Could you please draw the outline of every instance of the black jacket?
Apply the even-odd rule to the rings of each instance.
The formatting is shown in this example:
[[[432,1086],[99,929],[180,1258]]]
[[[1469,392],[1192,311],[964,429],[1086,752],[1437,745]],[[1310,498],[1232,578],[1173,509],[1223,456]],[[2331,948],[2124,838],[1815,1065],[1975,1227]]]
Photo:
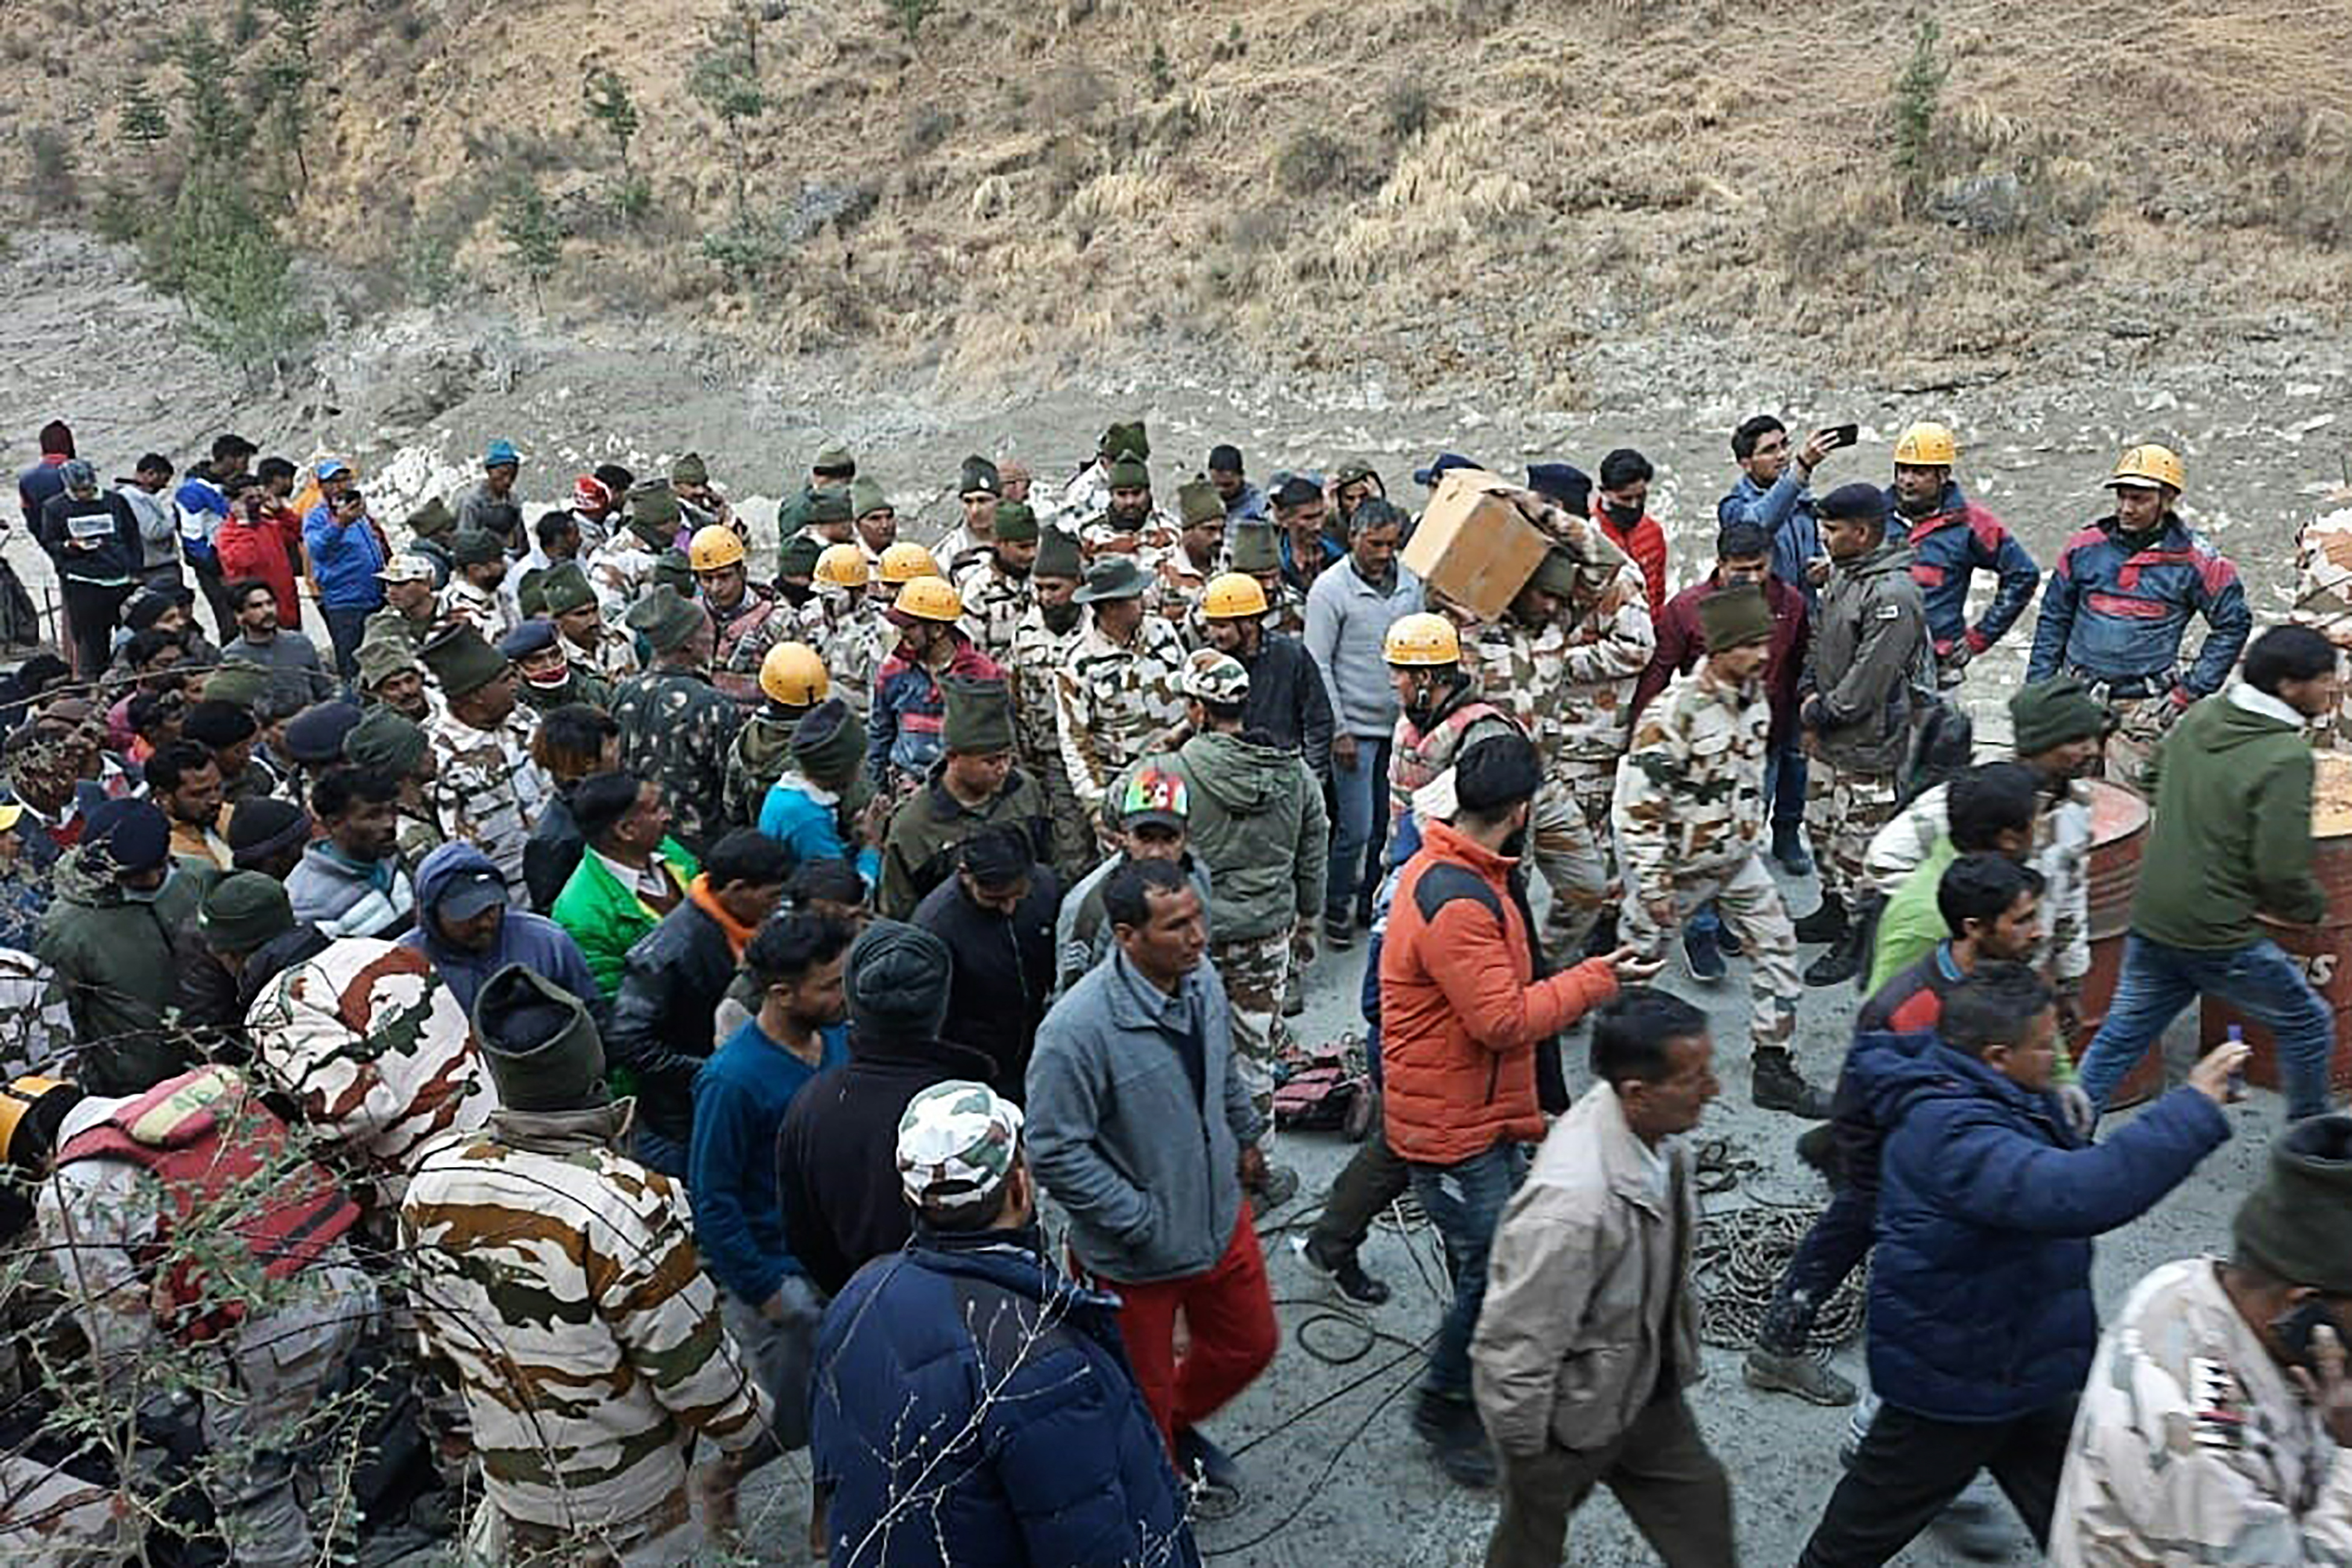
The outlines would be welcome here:
[[[692,1132],[694,1076],[714,1047],[715,1011],[740,967],[724,932],[715,921],[689,900],[683,900],[629,949],[605,1039],[609,1064],[633,1074],[638,1120],[653,1131],[684,1145]]]
[[[560,787],[546,803],[525,844],[523,875],[532,910],[548,914],[585,853],[585,843],[572,813],[572,797],[577,784]]]
[[[897,1168],[898,1125],[913,1096],[933,1084],[954,1079],[988,1079],[994,1063],[981,1052],[943,1041],[884,1041],[852,1034],[850,1062],[816,1076],[795,1095],[779,1130],[776,1147],[778,1194],[789,1247],[813,1282],[829,1296],[837,1294],[864,1263],[906,1246],[912,1224]]]
[[[996,1065],[988,1080],[999,1093],[1022,1103],[1029,1058],[1052,992],[1055,971],[1054,932],[1061,889],[1049,868],[1034,867],[1030,891],[1009,919],[979,906],[966,894],[960,878],[951,878],[925,896],[911,922],[942,938],[953,955],[950,1010],[961,1044],[985,1053]]]
[[[98,581],[135,579],[143,556],[136,521],[125,502],[118,495],[100,495],[84,500],[62,492],[45,502],[37,530],[37,541],[52,559],[61,578]],[[103,542],[92,550],[68,549],[77,518],[95,519],[103,516],[111,529],[97,535]]]
[[[1250,689],[1244,719],[1244,730],[1263,730],[1280,748],[1299,752],[1320,784],[1329,784],[1334,720],[1328,696],[1313,660],[1297,637],[1267,632],[1255,658],[1242,660],[1249,671]]]

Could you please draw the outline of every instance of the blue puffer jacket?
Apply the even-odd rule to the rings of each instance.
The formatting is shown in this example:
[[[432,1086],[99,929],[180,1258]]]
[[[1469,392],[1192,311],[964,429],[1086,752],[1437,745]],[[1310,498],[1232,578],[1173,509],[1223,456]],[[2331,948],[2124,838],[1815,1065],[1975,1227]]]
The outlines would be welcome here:
[[[1905,1054],[1906,1037],[1879,1035],[1859,1042],[1853,1066],[1887,1136],[1881,1159],[1876,1249],[1870,1282],[1868,1363],[1873,1385],[1887,1404],[1936,1419],[1973,1423],[2010,1419],[2074,1395],[2084,1382],[2099,1334],[2090,1282],[2091,1238],[2126,1224],[2156,1204],[2231,1133],[2216,1105],[2184,1085],[2094,1147],[2078,1142],[2052,1096],[2026,1091],[1977,1060],[1937,1041],[1916,1056]]]
[[[2039,584],[2039,569],[2030,554],[1990,511],[1966,498],[1957,482],[1948,482],[1933,513],[1908,521],[1908,539],[1913,552],[1912,575],[1921,589],[1931,636],[1938,657],[1948,655],[1955,644],[1965,641],[1972,653],[1981,653],[2006,634],[2021,616]],[[1980,570],[1996,574],[2000,586],[1975,628],[1967,626],[1968,598],[1974,574]],[[1892,487],[1886,491],[1890,509],[1896,505]]]
[[[2226,683],[2252,631],[2252,616],[2235,566],[2209,543],[2168,513],[2162,530],[2146,547],[2133,552],[2116,539],[2112,515],[2072,536],[2062,550],[2044,590],[2028,674],[2029,681],[2077,668],[2105,680],[2152,678],[2161,686],[2174,673],[2191,615],[2202,615],[2209,628],[2192,669],[2180,678],[2186,701],[2214,693]]]
[[[1743,473],[1733,490],[1719,500],[1717,509],[1718,527],[1742,521],[1762,528],[1772,542],[1770,574],[1804,595],[1809,606],[1818,602],[1818,590],[1808,575],[1809,563],[1822,553],[1813,501],[1803,471],[1791,460],[1769,490]]]
[[[867,1263],[828,1306],[817,1338],[811,1396],[812,1458],[818,1485],[830,1491],[831,1563],[840,1568],[1053,1568],[1150,1563],[1195,1568],[1201,1563],[1157,1426],[1135,1384],[1115,1327],[1117,1299],[1075,1286],[1042,1262],[1035,1233],[938,1234],[920,1227],[907,1249]]]

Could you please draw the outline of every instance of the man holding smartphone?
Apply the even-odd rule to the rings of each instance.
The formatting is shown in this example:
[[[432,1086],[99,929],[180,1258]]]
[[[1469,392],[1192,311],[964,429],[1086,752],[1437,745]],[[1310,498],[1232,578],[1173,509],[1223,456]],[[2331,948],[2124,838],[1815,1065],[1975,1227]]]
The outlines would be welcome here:
[[[2334,1113],[2296,1123],[2273,1148],[2268,1176],[2238,1210],[2231,1259],[2189,1258],[2167,1264],[2139,1281],[2100,1343],[2083,1396],[2055,1507],[2049,1554],[2054,1568],[2196,1561],[2307,1564],[2352,1559],[2352,1382],[2346,1377],[2346,1325],[2352,1324],[2352,1117]]]

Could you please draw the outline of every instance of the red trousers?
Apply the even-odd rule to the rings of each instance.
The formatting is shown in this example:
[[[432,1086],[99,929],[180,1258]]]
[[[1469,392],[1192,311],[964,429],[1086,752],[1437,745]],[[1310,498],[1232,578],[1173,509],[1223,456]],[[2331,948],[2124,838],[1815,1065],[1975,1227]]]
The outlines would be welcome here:
[[[1262,1251],[1245,1200],[1224,1256],[1204,1274],[1142,1285],[1103,1280],[1123,1300],[1118,1320],[1134,1375],[1151,1412],[1172,1447],[1174,1432],[1202,1422],[1253,1382],[1276,1355],[1278,1332]],[[1181,1361],[1176,1354],[1175,1328],[1181,1311],[1189,1341]]]

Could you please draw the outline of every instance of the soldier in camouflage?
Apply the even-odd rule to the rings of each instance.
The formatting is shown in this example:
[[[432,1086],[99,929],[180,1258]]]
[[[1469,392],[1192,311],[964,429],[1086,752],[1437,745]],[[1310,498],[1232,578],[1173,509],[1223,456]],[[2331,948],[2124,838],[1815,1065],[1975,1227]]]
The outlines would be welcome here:
[[[1172,547],[1180,532],[1173,522],[1154,507],[1145,452],[1129,449],[1121,453],[1105,470],[1108,495],[1103,510],[1082,525],[1079,535],[1082,551],[1088,562],[1111,554],[1146,560]]]
[[[992,660],[1003,666],[1013,658],[1015,633],[1033,601],[1031,577],[1039,551],[1040,531],[1034,513],[1025,504],[1002,501],[995,508],[993,541],[982,556],[954,581],[964,612],[961,626],[975,645]]]
[[[1184,715],[1184,701],[1178,684],[1184,654],[1173,627],[1146,610],[1147,577],[1131,554],[1119,554],[1095,563],[1073,598],[1087,609],[1089,622],[1052,672],[1056,684],[1056,741],[1074,794],[1097,832],[1102,804],[1120,773],[1145,755]]]
[[[589,553],[582,564],[607,617],[619,617],[653,583],[655,567],[661,553],[672,545],[682,516],[677,498],[664,480],[653,480],[634,488],[627,497],[625,523]]]
[[[1051,864],[1065,887],[1075,887],[1099,858],[1093,821],[1072,787],[1058,741],[1056,676],[1078,637],[1086,608],[1075,601],[1082,573],[1076,539],[1058,528],[1043,529],[1030,582],[1033,602],[1017,623],[1006,674],[1013,700],[1018,762],[1044,788],[1051,830]]]
[[[1549,711],[1539,741],[1551,783],[1568,796],[1589,826],[1603,860],[1613,860],[1611,823],[1616,770],[1630,743],[1629,722],[1634,689],[1655,650],[1655,633],[1641,568],[1629,558],[1606,559],[1616,548],[1595,525],[1591,533],[1592,562],[1577,561],[1562,596],[1562,700]],[[1557,546],[1550,560],[1563,553]]]
[[[436,755],[427,731],[389,709],[380,707],[368,711],[345,736],[342,744],[344,759],[354,766],[378,771],[399,781],[399,796],[395,835],[395,848],[404,864],[412,868],[445,839],[431,800]]]
[[[1154,578],[1152,598],[1155,610],[1177,626],[1185,626],[1209,580],[1223,571],[1223,545],[1226,520],[1223,504],[1213,487],[1203,478],[1181,485],[1179,491],[1180,531],[1175,541],[1165,549],[1151,552],[1143,561]]]
[[[420,725],[430,723],[437,711],[436,693],[425,684],[426,671],[415,648],[398,634],[379,632],[363,637],[355,655],[358,688],[363,707],[382,706]]]
[[[706,1525],[723,1539],[732,1534],[734,1489],[748,1464],[773,1452],[767,1400],[724,1331],[716,1289],[698,1265],[683,1188],[621,1152],[630,1102],[610,1100],[598,1032],[579,1000],[517,964],[485,981],[473,1018],[502,1106],[481,1130],[439,1141],[421,1163],[401,1210],[401,1234],[418,1274],[418,1317],[429,1353],[456,1369],[488,1497],[470,1544],[484,1561],[625,1568],[682,1563],[695,1557]],[[698,1439],[718,1450],[707,1468],[688,1476]]]
[[[1097,456],[1076,473],[1041,514],[1041,522],[1074,532],[1087,521],[1104,512],[1110,500],[1109,470],[1123,454],[1132,452],[1138,459],[1148,459],[1150,451],[1145,421],[1139,420],[1109,424],[1097,443]]]
[[[580,703],[608,709],[613,700],[613,687],[583,665],[574,663],[552,621],[539,618],[524,621],[498,643],[498,652],[513,664],[519,678],[518,695],[520,703],[536,714],[570,703]]]
[[[1759,588],[1747,584],[1719,590],[1702,602],[1699,614],[1708,652],[1700,664],[1645,709],[1619,771],[1612,816],[1627,882],[1622,918],[1626,939],[1647,959],[1663,957],[1678,925],[1711,900],[1753,956],[1751,1025],[1751,1098],[1756,1106],[1819,1120],[1830,1114],[1829,1096],[1800,1077],[1790,1054],[1801,983],[1795,968],[1795,939],[1777,887],[1764,863],[1767,828],[1763,792],[1770,711],[1761,677],[1772,633],[1771,611]]]
[[[654,653],[653,668],[620,687],[611,710],[620,731],[620,766],[660,785],[673,811],[673,835],[698,858],[729,826],[724,794],[727,761],[742,721],[742,709],[714,687],[708,673],[714,636],[711,621],[701,608],[664,584],[644,597],[627,615],[627,625],[646,637]]]
[[[513,667],[467,626],[448,627],[423,650],[423,658],[440,683],[446,706],[428,731],[433,752],[433,805],[445,839],[471,841],[496,865],[518,904],[528,902],[522,871],[523,847],[553,787],[530,754],[533,721],[518,707]]]
[[[835,690],[862,721],[870,710],[876,675],[883,658],[897,638],[868,594],[869,568],[862,552],[854,542],[830,545],[819,553],[813,574],[811,597],[799,613],[798,639],[814,648],[824,663]]]
[[[494,645],[514,627],[507,604],[499,591],[508,569],[504,542],[499,535],[479,530],[460,529],[452,543],[453,573],[439,599],[439,616],[443,623],[460,622],[471,627]]]
[[[2240,1205],[2230,1261],[2200,1257],[2165,1264],[2136,1285],[2100,1342],[2081,1398],[2053,1512],[2048,1559],[2054,1568],[2133,1568],[2158,1564],[2244,1565],[2352,1564],[2352,1384],[2347,1382],[2344,1339],[2352,1310],[2352,1120],[2338,1113],[2300,1122],[2273,1145],[2267,1177]]]
[[[962,512],[961,521],[938,542],[932,552],[942,568],[940,574],[957,584],[989,559],[997,537],[995,523],[1002,502],[1002,481],[996,466],[983,456],[969,455],[961,463],[957,490]]]
[[[729,750],[723,790],[728,822],[755,825],[769,789],[789,767],[791,738],[800,721],[833,690],[829,673],[813,648],[802,642],[784,642],[769,650],[762,662],[758,681],[763,700],[744,721]]]
[[[2298,536],[2296,592],[2291,620],[2319,630],[2340,648],[2352,649],[2352,505],[2343,505],[2307,523]],[[2339,690],[2336,710],[2315,734],[2316,742],[2335,751],[2352,750],[2352,682]],[[2337,500],[2352,500],[2339,492]]]
[[[601,601],[583,569],[574,562],[562,562],[548,568],[537,584],[544,609],[562,635],[567,658],[587,669],[611,687],[638,672],[639,665],[634,637],[606,621]]]
[[[435,563],[420,554],[395,554],[376,575],[383,584],[386,605],[369,615],[362,626],[362,641],[380,636],[394,637],[413,651],[429,638],[439,621]]]

